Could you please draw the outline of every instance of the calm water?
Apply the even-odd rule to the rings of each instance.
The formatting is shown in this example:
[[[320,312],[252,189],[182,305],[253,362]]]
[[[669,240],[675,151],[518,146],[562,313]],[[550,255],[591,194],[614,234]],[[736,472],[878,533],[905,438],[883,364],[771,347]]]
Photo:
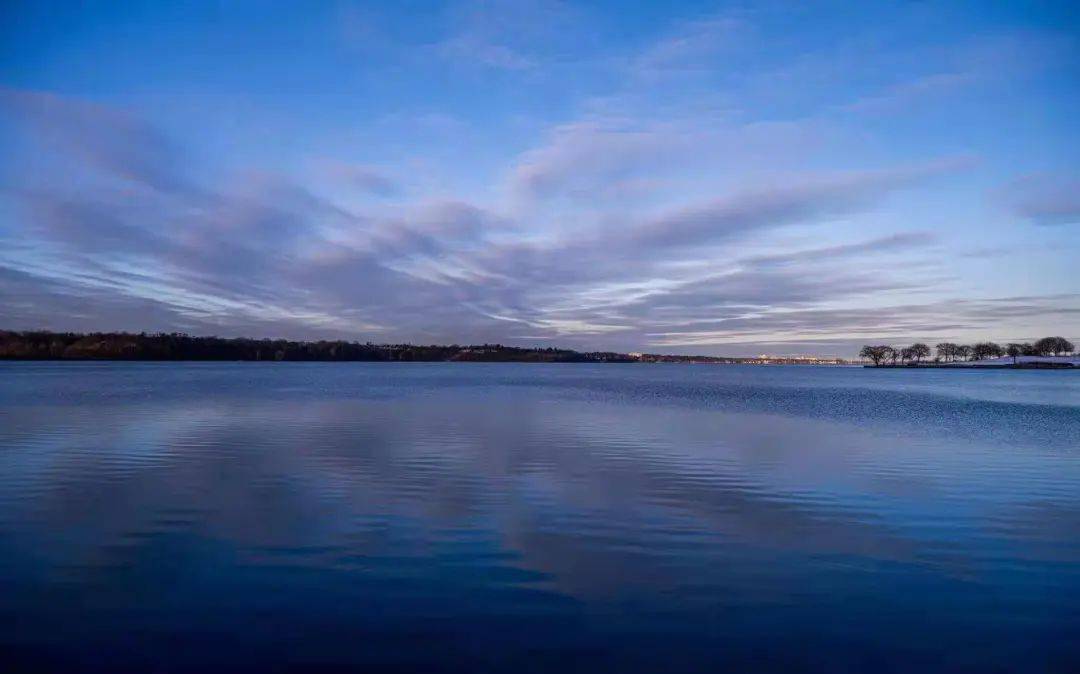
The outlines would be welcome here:
[[[836,368],[643,365],[0,363],[0,671],[572,671],[1080,671],[1080,373],[884,371]]]

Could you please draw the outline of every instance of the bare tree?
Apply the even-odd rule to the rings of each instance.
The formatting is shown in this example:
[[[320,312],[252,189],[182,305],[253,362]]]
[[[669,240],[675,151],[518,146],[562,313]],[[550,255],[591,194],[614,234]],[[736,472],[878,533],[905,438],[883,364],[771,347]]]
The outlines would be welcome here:
[[[959,346],[954,343],[944,342],[936,345],[938,357],[950,363],[958,354]]]
[[[1076,348],[1074,344],[1062,337],[1047,337],[1039,340],[1033,345],[1028,343],[1009,343],[1004,347],[994,342],[980,342],[973,345],[964,345],[948,342],[937,343],[935,347],[937,355],[936,362],[974,361],[1010,355],[1016,365],[1021,355],[1065,355],[1074,352]],[[925,343],[916,343],[898,350],[886,345],[868,345],[863,347],[859,356],[870,359],[876,367],[888,363],[895,365],[898,360],[902,363],[920,363],[923,358],[930,358],[931,348]]]
[[[861,358],[869,359],[873,363],[875,367],[881,366],[882,362],[889,359],[893,349],[886,345],[864,345],[859,354]]]
[[[997,357],[1004,355],[1004,351],[1001,346],[993,342],[981,342],[972,346],[971,356],[973,360],[979,360]]]
[[[1055,337],[1047,337],[1040,339],[1032,346],[1037,355],[1045,356],[1050,355],[1064,355],[1073,352],[1075,348],[1074,344],[1062,337],[1059,336]]]

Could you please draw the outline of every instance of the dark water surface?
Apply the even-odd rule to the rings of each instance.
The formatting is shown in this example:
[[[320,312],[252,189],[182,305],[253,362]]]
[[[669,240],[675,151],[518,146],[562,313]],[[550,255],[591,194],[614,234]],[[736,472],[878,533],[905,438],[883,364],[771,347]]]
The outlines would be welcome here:
[[[0,363],[0,672],[442,671],[1080,671],[1080,373],[653,365]]]

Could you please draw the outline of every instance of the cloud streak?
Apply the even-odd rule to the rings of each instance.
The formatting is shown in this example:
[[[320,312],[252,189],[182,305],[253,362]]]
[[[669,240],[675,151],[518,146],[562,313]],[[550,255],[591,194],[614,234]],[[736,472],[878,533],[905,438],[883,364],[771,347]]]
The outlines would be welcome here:
[[[1004,189],[1007,203],[1016,215],[1040,226],[1080,225],[1080,177],[1059,175],[1035,175],[1025,177],[1013,182]]]
[[[176,145],[157,129],[133,115],[116,109],[46,92],[0,89],[0,108],[36,130],[40,138],[61,155],[71,155],[112,177],[164,192],[188,191],[191,187],[176,168],[186,164]]]

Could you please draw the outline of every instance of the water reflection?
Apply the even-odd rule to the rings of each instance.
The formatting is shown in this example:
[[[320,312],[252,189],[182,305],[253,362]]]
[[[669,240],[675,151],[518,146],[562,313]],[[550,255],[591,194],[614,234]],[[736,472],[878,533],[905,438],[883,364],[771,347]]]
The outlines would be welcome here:
[[[860,370],[823,384],[814,370],[787,369],[793,379],[730,402],[747,382],[688,380],[690,368],[652,370],[653,380],[640,380],[642,369],[356,367],[348,378],[329,368],[206,366],[169,370],[116,364],[83,371],[58,364],[66,377],[10,366],[0,419],[0,573],[4,652],[23,669],[176,670],[442,667],[464,671],[615,666],[631,669],[797,668],[1059,668],[1076,663],[1075,628],[1080,592],[1080,466],[1070,435],[1079,432],[1070,379],[1038,405],[1009,404],[945,391],[861,388]],[[961,420],[946,429],[841,408],[859,394]],[[1047,420],[1040,429],[1016,430],[1015,420]]]

